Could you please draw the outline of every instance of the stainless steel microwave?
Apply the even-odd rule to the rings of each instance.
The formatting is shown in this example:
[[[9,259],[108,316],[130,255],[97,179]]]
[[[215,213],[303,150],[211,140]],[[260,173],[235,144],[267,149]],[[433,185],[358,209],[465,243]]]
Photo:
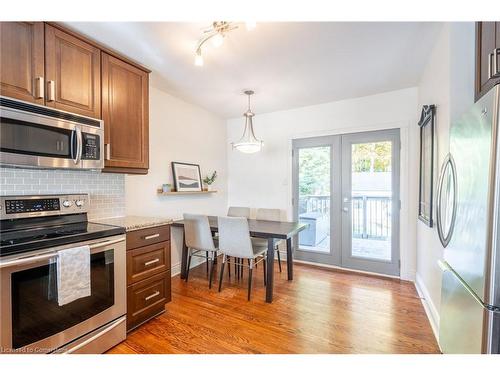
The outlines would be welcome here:
[[[98,169],[104,168],[104,121],[26,102],[0,96],[0,165],[5,166],[36,168]]]

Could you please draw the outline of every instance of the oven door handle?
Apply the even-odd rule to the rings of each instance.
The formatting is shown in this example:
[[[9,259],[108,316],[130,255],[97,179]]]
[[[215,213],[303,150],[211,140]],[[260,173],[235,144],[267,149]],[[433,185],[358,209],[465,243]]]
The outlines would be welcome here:
[[[54,252],[52,253],[44,254],[36,256],[17,259],[10,261],[0,262],[0,269],[5,267],[21,265],[26,264],[33,263],[37,261],[53,258],[58,256],[58,253]]]
[[[7,267],[27,264],[36,262],[42,260],[58,257],[58,252],[52,252],[50,253],[43,254],[36,256],[22,258],[9,261],[3,261],[5,262],[0,261],[0,269]],[[93,249],[108,246],[117,243],[125,241],[125,238],[121,238],[112,240],[96,243],[89,245],[90,249]]]
[[[90,249],[93,249],[103,247],[121,242],[125,241],[125,238],[118,238],[120,239],[111,240],[97,243],[91,244],[89,245]]]

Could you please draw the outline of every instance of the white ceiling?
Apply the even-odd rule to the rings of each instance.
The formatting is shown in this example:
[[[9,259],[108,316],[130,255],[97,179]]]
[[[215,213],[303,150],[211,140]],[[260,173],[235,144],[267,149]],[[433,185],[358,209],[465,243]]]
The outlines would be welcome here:
[[[225,118],[241,116],[246,106],[246,100],[241,92],[245,89],[255,89],[252,108],[256,114],[369,95],[413,86],[417,84],[440,27],[439,23],[342,22],[258,23],[256,30],[248,31],[243,27],[230,33],[221,47],[215,48],[209,43],[203,67],[194,66],[194,49],[201,30],[211,24],[172,22],[155,23],[141,22],[107,22],[89,23],[71,22],[66,25],[116,50],[153,70],[156,82],[174,95],[201,106]]]

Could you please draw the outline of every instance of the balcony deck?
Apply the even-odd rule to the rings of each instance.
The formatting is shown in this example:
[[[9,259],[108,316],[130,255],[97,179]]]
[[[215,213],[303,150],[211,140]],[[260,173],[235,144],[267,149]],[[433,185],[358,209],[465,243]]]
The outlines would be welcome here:
[[[374,239],[352,238],[352,252],[353,256],[372,259],[391,260],[391,246],[390,239],[384,240]],[[328,253],[330,250],[330,236],[328,236],[316,246],[310,246],[300,245],[300,250],[312,251],[316,251]]]

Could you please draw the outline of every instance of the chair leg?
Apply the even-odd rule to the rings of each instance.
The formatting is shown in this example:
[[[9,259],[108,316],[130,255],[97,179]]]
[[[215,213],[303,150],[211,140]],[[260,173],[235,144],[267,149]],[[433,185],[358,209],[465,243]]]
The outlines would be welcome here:
[[[250,301],[251,295],[252,282],[253,264],[253,260],[254,259],[250,260],[249,270],[248,283],[248,301]]]
[[[228,267],[228,277],[230,280],[231,276],[231,268],[230,261],[230,257],[227,257]]]
[[[266,282],[267,280],[266,265],[266,261],[264,257],[263,264],[263,270],[264,282],[264,286],[268,285],[267,284]]]
[[[237,263],[238,263],[238,258],[233,258],[234,260],[235,272],[235,276],[239,281],[239,271]]]
[[[191,256],[191,251],[192,250],[188,249],[188,258],[186,274],[185,282],[189,281],[188,280],[190,268],[191,261],[192,255]]]
[[[277,254],[278,258],[279,270],[280,274],[282,271],[281,260],[280,256],[280,252],[278,249]]]
[[[216,268],[215,258],[215,254],[214,252],[211,262],[211,264],[209,276],[209,289],[211,289],[213,276],[214,270],[215,266]]]
[[[209,253],[210,252],[206,251],[206,271],[208,277],[209,271]]]
[[[221,289],[223,278],[224,269],[226,261],[226,255],[223,255],[223,262],[222,262],[220,274],[219,279],[219,283],[218,292],[222,291],[221,290]],[[229,265],[229,270],[230,268],[230,263]]]

